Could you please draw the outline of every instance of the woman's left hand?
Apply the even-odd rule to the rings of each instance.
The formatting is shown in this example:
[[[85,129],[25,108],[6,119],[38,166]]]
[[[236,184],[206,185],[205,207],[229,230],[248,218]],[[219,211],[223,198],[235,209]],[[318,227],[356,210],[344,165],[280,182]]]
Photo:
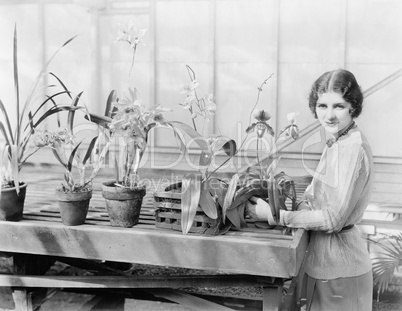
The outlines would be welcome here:
[[[277,221],[276,221],[271,209],[270,205],[267,202],[260,198],[253,196],[247,202],[247,206],[248,212],[251,218],[256,221],[268,221],[269,226],[270,225],[277,225]]]

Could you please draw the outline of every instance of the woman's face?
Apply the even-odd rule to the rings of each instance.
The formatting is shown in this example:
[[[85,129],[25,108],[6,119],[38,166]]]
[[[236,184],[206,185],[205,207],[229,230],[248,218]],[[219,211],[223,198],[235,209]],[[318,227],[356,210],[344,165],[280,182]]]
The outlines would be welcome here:
[[[316,111],[317,115],[319,121],[326,131],[330,133],[335,135],[340,131],[344,129],[351,123],[352,119],[350,112],[352,108],[351,104],[345,101],[340,94],[333,92],[327,92],[320,95],[317,101],[316,107]]]

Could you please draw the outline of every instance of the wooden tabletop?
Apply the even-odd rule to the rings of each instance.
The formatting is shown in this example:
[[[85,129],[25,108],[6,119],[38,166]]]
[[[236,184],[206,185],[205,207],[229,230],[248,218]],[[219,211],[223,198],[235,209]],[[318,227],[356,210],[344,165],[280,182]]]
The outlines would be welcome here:
[[[303,230],[296,230],[293,235],[285,235],[282,229],[274,230],[258,229],[251,222],[246,230],[238,231],[230,231],[224,235],[211,237],[195,234],[184,235],[180,232],[156,227],[153,214],[153,192],[157,187],[161,172],[151,172],[149,180],[154,180],[153,186],[149,187],[143,203],[139,224],[131,228],[111,227],[100,189],[101,177],[94,185],[94,190],[86,223],[79,226],[66,226],[62,224],[53,190],[60,182],[61,175],[48,168],[33,168],[28,183],[23,220],[18,222],[0,222],[0,251],[101,260],[105,260],[209,270],[239,274],[246,274],[286,278],[297,275],[307,246],[307,233]]]

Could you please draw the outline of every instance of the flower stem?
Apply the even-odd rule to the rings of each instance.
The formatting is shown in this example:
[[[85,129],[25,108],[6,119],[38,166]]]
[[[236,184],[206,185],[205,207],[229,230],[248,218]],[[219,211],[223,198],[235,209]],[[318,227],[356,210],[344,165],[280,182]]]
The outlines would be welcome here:
[[[135,44],[133,50],[132,61],[131,66],[128,77],[128,83],[129,85],[129,81],[132,73],[135,60],[135,56],[136,52],[137,44]]]
[[[256,154],[258,165],[259,163],[260,176],[261,181],[263,177],[263,175],[262,168],[259,157],[259,144],[260,138],[258,138],[257,141],[257,154]]]

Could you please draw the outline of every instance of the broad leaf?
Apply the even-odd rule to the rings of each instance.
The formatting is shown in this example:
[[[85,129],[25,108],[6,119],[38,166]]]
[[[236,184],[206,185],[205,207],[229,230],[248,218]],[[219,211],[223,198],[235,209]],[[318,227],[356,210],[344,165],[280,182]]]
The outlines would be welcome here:
[[[176,121],[165,122],[168,124],[176,131],[181,131],[185,133],[193,139],[195,143],[197,143],[202,150],[208,150],[209,146],[207,140],[190,126],[184,123]]]
[[[201,184],[201,192],[200,197],[199,204],[207,216],[213,219],[217,219],[218,215],[217,214],[217,210],[216,203],[210,192],[207,187],[208,186],[205,182]]]
[[[236,228],[241,229],[241,221],[237,209],[230,209],[232,210],[227,210],[226,215],[226,216],[229,220]]]
[[[238,174],[234,174],[231,179],[229,184],[227,192],[225,196],[224,203],[222,209],[223,218],[223,222],[225,222],[226,212],[230,207],[233,202],[234,196],[236,192],[238,180],[239,180],[239,176]]]
[[[201,154],[200,155],[199,165],[201,168],[208,167],[210,164],[213,158],[213,153],[208,150],[202,150]]]
[[[189,173],[183,177],[182,181],[181,204],[182,211],[181,216],[181,220],[182,232],[185,236],[188,233],[193,223],[196,213],[200,198],[201,186],[201,175],[193,173]]]

